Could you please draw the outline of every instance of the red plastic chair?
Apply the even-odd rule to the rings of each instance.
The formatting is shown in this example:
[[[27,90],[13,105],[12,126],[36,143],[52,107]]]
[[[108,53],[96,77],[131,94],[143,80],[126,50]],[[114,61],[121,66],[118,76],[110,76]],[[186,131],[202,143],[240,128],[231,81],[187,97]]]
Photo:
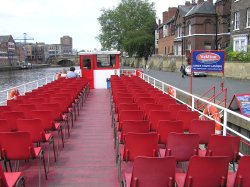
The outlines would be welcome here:
[[[158,157],[158,135],[155,133],[127,133],[125,138],[124,147],[120,149],[120,151],[118,161],[118,174],[119,180],[121,180],[122,168],[121,163],[122,165],[122,161],[129,162],[127,161],[131,161],[133,162],[137,156],[157,157]],[[126,166],[125,164],[124,167]]]
[[[52,143],[52,146],[54,154],[54,160],[56,163],[56,156],[54,142],[54,138],[52,134],[50,133],[45,133],[45,129],[43,127],[42,123],[40,119],[37,119],[33,118],[35,119],[18,119],[17,122],[17,129],[18,131],[29,132],[31,137],[32,142],[35,143],[40,146],[40,143],[47,142],[49,143],[48,152],[48,168],[49,170],[50,158],[50,146]]]
[[[190,160],[187,171],[187,173],[176,173],[176,180],[175,178],[178,187],[207,187],[226,186],[228,170],[228,165],[229,161],[227,157],[216,157],[205,157],[193,156]]]
[[[157,131],[158,127],[158,125],[159,121],[166,120],[173,120],[171,116],[171,113],[168,111],[155,110],[151,111],[149,115],[149,119],[151,131]]]
[[[159,136],[159,144],[163,144],[166,145],[167,143],[168,138],[168,134],[172,132],[178,133],[182,133],[184,132],[183,127],[183,122],[181,121],[173,121],[165,120],[163,121],[159,121],[158,125],[157,132]]]
[[[23,177],[21,172],[5,172],[2,170],[2,166],[0,164],[0,184],[1,184],[0,186],[5,187],[19,187],[23,186],[24,187],[25,185],[25,181],[24,177]]]
[[[155,102],[154,98],[146,97],[141,97],[136,99],[136,103],[137,103],[140,109],[140,110],[144,111],[145,107],[146,104],[150,103],[154,104]]]
[[[8,121],[5,119],[0,119],[0,132],[11,132],[12,130],[11,126],[10,126]]]
[[[183,122],[183,125],[184,131],[189,131],[191,123],[194,119],[199,119],[199,113],[195,111],[182,111],[182,110],[178,112],[176,118],[177,119]]]
[[[3,119],[6,119],[7,120],[9,125],[11,129],[11,131],[16,131],[17,129],[16,124],[16,120],[19,119],[24,119],[25,117],[24,113],[19,111],[12,111],[10,112],[6,112],[2,113],[2,114]]]
[[[199,134],[199,143],[207,145],[211,136],[211,135],[215,134],[215,121],[211,120],[193,120],[191,123],[191,125],[189,131],[191,133],[195,133]]]
[[[6,133],[1,132],[0,135],[1,154],[2,157],[5,163],[6,162],[12,160],[24,160],[35,159],[39,159],[40,161],[39,166],[40,164],[39,171],[39,187],[41,186],[41,171],[42,163],[43,163],[46,181],[47,179],[47,174],[45,162],[44,157],[44,151],[40,148],[42,147],[33,147],[32,141],[29,132],[4,132]]]
[[[249,187],[250,185],[250,177],[249,173],[250,163],[250,155],[244,155],[246,156],[242,156],[239,162],[238,168],[236,172],[229,172],[228,174],[227,187]]]
[[[124,183],[126,187],[174,187],[175,185],[175,169],[176,161],[174,157],[157,158],[147,157],[137,157],[134,162],[133,166],[133,170],[132,173],[125,173],[125,178]]]
[[[187,111],[188,109],[188,107],[186,105],[182,104],[172,104],[168,105],[167,109],[171,112],[171,116],[173,120],[178,120],[177,115],[179,111]]]
[[[185,161],[189,161],[191,157],[198,154],[199,146],[199,135],[197,134],[193,134],[175,133],[169,133],[167,142],[165,156],[172,156],[176,158],[176,161],[181,161],[181,162]]]
[[[154,110],[163,110],[163,106],[158,104],[152,103],[147,103],[144,105],[144,109],[145,119],[149,119],[150,112]]]
[[[225,156],[229,157],[229,161],[233,164],[233,169],[235,172],[235,163],[238,157],[240,145],[240,137],[236,136],[226,136],[216,135],[212,135],[210,138],[207,149],[205,152],[205,155],[208,156]],[[204,151],[200,149],[199,154],[200,156],[204,156]]]
[[[15,106],[15,110],[18,111],[20,111],[24,113],[25,118],[30,118],[31,116],[30,117],[30,112],[31,110],[35,110],[36,109],[36,105],[34,104],[19,104]]]

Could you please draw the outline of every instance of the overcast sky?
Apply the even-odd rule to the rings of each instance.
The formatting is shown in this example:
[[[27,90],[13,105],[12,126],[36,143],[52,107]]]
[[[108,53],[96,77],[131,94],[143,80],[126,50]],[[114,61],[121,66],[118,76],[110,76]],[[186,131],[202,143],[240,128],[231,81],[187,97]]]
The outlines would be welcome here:
[[[60,44],[60,37],[67,34],[73,38],[73,48],[79,50],[83,49],[88,50],[92,50],[95,48],[100,49],[101,45],[95,37],[99,35],[100,26],[97,19],[101,14],[101,8],[110,8],[115,7],[119,4],[120,0],[0,0],[0,35],[11,35],[15,38],[23,38],[23,33],[27,33],[27,36],[35,39],[30,42],[44,42],[47,44]],[[185,4],[185,0],[149,0],[149,2],[154,2],[157,16],[158,18],[162,19],[162,12],[168,10],[168,7],[177,7],[178,5]]]

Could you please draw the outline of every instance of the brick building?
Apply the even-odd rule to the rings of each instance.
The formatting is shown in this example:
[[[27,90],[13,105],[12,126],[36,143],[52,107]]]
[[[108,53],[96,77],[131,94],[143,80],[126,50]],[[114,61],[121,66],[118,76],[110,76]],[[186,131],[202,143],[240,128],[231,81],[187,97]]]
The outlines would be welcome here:
[[[217,0],[215,3],[215,8],[217,19],[217,45],[218,49],[224,49],[229,46],[230,42],[230,22],[231,8],[231,0]]]
[[[250,45],[249,37],[250,33],[250,1],[248,0],[232,0],[231,17],[231,42],[233,46],[234,51],[242,51],[246,52],[247,50],[247,46]]]
[[[188,11],[184,17],[182,31],[184,35],[183,36],[183,51],[186,55],[186,51],[195,50],[208,50],[215,49],[216,47],[216,15],[215,8],[212,2],[212,0],[204,1],[202,0],[198,0],[197,5],[194,6]]]
[[[158,54],[162,55],[166,55],[173,54],[173,49],[174,33],[174,20],[177,9],[178,8],[172,7],[168,9],[168,11],[163,12],[163,23],[161,24],[159,24],[158,30],[159,34],[158,47]]]
[[[16,46],[15,42],[12,36],[10,35],[3,35],[5,36],[0,36],[0,66],[12,66],[16,64],[17,63]]]

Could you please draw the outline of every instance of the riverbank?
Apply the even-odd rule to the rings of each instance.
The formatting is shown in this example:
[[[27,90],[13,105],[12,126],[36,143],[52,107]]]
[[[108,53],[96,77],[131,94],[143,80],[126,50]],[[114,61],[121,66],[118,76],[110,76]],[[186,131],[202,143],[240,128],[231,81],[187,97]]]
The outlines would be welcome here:
[[[0,71],[8,71],[19,70],[23,70],[19,67],[21,66],[1,66],[0,69]],[[37,69],[35,68],[40,68],[53,67],[47,64],[34,64],[33,63],[32,68]],[[58,66],[57,66],[55,67],[60,67]]]

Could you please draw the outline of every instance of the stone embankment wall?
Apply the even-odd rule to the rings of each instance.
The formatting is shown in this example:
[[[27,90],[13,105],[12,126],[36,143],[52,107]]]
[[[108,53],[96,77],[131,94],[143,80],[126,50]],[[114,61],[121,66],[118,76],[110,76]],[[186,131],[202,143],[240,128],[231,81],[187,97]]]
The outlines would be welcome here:
[[[154,56],[150,58],[149,58],[148,62],[150,69],[151,69],[174,72],[179,72],[181,64],[183,63],[187,66],[186,57],[184,56],[170,56],[166,57],[160,56]],[[240,79],[250,79],[250,61],[249,63],[227,62],[226,60],[225,65],[224,72],[226,77],[228,77]],[[124,58],[126,59],[122,59],[122,60],[125,64],[135,68],[140,68],[141,64],[145,67],[146,61],[142,58],[143,59],[133,58]],[[209,75],[214,76],[221,76],[221,73],[215,74],[217,73],[209,73]]]

